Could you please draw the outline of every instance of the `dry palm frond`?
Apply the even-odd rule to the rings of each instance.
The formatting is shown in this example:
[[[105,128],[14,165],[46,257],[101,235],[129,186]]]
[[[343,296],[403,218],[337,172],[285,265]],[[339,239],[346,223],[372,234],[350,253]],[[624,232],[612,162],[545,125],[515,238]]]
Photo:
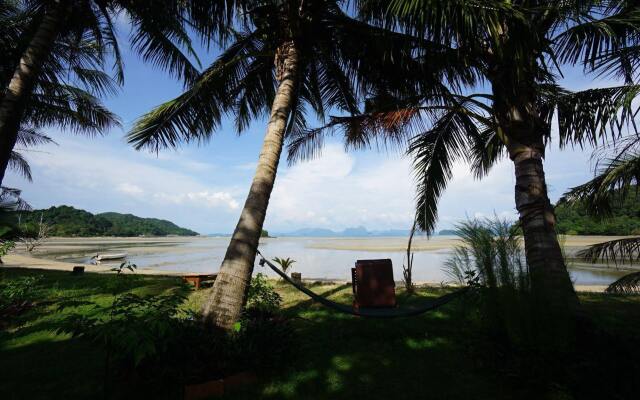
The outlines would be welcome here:
[[[606,293],[613,294],[640,294],[640,272],[636,272],[626,275],[609,285],[605,291]]]
[[[577,257],[581,258],[587,261],[594,263],[599,261],[603,261],[607,263],[612,262],[616,264],[627,262],[631,264],[640,260],[640,237],[634,237],[608,241],[593,245],[577,253]]]

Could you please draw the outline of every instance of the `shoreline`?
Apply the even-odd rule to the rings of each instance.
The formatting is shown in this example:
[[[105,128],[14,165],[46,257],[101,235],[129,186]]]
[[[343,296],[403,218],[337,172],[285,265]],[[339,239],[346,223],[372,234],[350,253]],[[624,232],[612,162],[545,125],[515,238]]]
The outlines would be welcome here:
[[[183,237],[178,235],[168,237],[91,237],[87,238],[69,237],[60,237],[50,238],[32,254],[26,253],[19,245],[9,254],[3,257],[4,267],[68,271],[72,271],[74,266],[85,266],[85,272],[110,273],[114,263],[99,265],[82,262],[70,262],[57,259],[77,256],[81,258],[95,252],[120,249],[139,255],[159,255],[166,253],[188,254],[195,250],[202,249],[204,244],[208,249],[212,243],[216,246],[225,246],[229,238],[219,238],[204,236]],[[313,249],[344,251],[394,252],[406,250],[406,238],[401,237],[347,238],[264,238],[260,241],[266,245],[270,242],[284,239],[303,242],[306,247]],[[450,249],[460,243],[457,237],[434,237],[429,239],[423,237],[415,238],[413,249],[417,252],[442,252]],[[618,238],[619,236],[565,236],[560,238],[569,255],[588,245]],[[136,273],[143,275],[178,276],[201,273],[197,271],[164,269],[138,266]],[[576,291],[601,292],[608,286],[599,284],[574,284]],[[577,263],[574,267],[580,269],[604,270],[604,266]],[[310,278],[303,279],[309,282],[347,282],[343,279]],[[430,281],[415,281],[417,285],[440,286],[442,282]],[[638,267],[623,266],[617,270],[638,270]]]

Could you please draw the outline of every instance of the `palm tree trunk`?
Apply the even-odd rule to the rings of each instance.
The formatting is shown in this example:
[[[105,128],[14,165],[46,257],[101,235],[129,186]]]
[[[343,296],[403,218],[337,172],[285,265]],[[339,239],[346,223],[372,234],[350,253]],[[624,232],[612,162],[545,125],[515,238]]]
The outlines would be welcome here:
[[[255,256],[275,179],[284,140],[285,132],[297,91],[299,53],[292,41],[281,46],[276,59],[276,66],[278,70],[279,82],[256,171],[251,187],[216,280],[214,284],[212,293],[203,306],[202,313],[205,321],[224,329],[230,329],[239,319],[246,300],[246,294],[253,270]]]
[[[548,306],[563,310],[567,307],[573,310],[578,303],[564,260],[555,229],[556,217],[548,195],[543,164],[545,146],[544,141],[545,134],[550,128],[547,123],[540,118],[535,99],[535,92],[528,87],[513,88],[495,83],[497,79],[493,82],[494,102],[494,110],[498,126],[497,131],[508,150],[515,167],[515,201],[524,235],[526,261],[529,269],[533,293]]]
[[[65,18],[64,18],[68,5],[63,5],[60,0],[57,5],[45,13],[39,26],[24,53],[20,59],[7,89],[0,104],[0,185],[2,184],[10,157],[15,144],[28,100],[31,95],[42,66],[50,52]]]
[[[573,303],[576,297],[564,260],[555,229],[556,219],[553,207],[548,197],[542,158],[542,153],[534,149],[530,148],[520,150],[513,158],[516,179],[515,190],[515,200],[524,235],[526,259],[531,276],[532,289],[536,292],[543,293],[547,296],[556,297],[560,301],[564,297],[569,303]]]

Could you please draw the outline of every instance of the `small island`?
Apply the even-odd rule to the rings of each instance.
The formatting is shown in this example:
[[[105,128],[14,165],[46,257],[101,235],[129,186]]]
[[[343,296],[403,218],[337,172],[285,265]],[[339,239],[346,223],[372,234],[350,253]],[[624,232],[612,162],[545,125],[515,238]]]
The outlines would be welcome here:
[[[20,226],[36,225],[42,222],[50,227],[49,236],[68,237],[85,237],[108,236],[121,237],[144,236],[196,236],[200,233],[178,226],[170,221],[154,218],[144,218],[129,214],[124,214],[113,212],[94,214],[87,211],[69,206],[63,205],[40,210],[24,211],[19,213],[18,217]]]

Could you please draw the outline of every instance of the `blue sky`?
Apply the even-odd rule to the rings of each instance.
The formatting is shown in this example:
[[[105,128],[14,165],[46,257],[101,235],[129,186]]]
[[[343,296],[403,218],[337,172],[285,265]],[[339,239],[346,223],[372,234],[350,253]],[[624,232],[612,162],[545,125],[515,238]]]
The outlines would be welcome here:
[[[25,153],[32,166],[34,182],[29,183],[10,171],[5,181],[6,186],[23,188],[23,197],[36,208],[65,204],[95,212],[113,211],[167,219],[201,233],[232,232],[252,178],[266,125],[264,120],[255,121],[247,132],[239,137],[228,120],[209,143],[199,147],[192,145],[155,154],[132,150],[123,137],[133,121],[154,106],[179,94],[182,86],[166,73],[141,62],[136,55],[125,49],[126,84],[119,94],[104,102],[122,118],[124,129],[114,129],[105,137],[88,138],[53,129],[47,131],[59,144],[44,146]],[[408,159],[401,154],[364,151],[346,154],[338,142],[329,142],[319,159],[289,167],[283,155],[265,226],[269,231],[284,232],[306,227],[319,227],[339,230],[362,225],[369,229],[408,229],[412,221],[414,192]],[[506,159],[482,181],[474,180],[465,164],[456,165],[453,181],[440,201],[440,229],[448,228],[469,216],[497,215],[515,217],[513,194],[513,165]],[[561,151],[553,144],[549,147],[545,164],[551,199],[555,201],[567,188],[580,184],[592,176],[591,149]],[[583,77],[581,71],[569,71],[563,82],[568,88],[576,90],[616,84],[612,82]],[[210,53],[201,57],[205,66],[216,54]]]

